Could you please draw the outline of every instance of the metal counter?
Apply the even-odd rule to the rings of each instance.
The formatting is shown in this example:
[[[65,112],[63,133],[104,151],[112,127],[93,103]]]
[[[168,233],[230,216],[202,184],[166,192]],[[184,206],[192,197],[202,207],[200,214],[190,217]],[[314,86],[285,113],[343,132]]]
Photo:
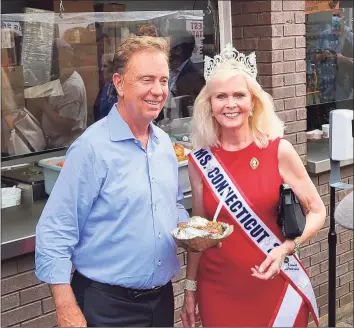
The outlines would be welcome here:
[[[12,258],[21,255],[34,252],[35,248],[35,231],[38,221],[47,200],[42,200],[29,204],[22,204],[17,206],[1,209],[1,260]],[[191,209],[191,192],[184,194],[184,199],[180,201],[187,210]]]
[[[330,171],[329,147],[329,139],[322,139],[320,140],[312,140],[307,142],[307,171],[310,173],[317,174]],[[347,166],[353,164],[353,160],[347,160],[340,163],[341,167]]]

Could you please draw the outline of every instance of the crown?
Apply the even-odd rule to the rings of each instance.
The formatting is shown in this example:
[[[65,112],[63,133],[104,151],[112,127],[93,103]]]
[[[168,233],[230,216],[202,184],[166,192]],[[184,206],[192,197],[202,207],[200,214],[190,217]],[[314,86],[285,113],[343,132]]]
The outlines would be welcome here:
[[[258,73],[256,63],[256,56],[254,52],[253,52],[247,56],[243,53],[238,52],[232,45],[231,43],[228,43],[219,55],[214,56],[214,58],[209,57],[205,55],[205,59],[204,74],[205,80],[209,80],[210,77],[215,69],[221,64],[229,60],[234,59],[242,65],[241,69],[243,70],[255,78],[256,78]]]

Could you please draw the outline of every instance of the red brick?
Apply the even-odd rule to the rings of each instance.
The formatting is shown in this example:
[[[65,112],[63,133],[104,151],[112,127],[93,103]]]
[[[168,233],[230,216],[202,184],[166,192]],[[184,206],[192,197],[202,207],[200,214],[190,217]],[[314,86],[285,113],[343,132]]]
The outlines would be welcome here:
[[[294,144],[292,145],[296,144],[296,134],[292,134],[288,135],[285,135],[284,138],[292,144]],[[300,254],[300,258],[302,258],[301,255],[301,251]],[[281,113],[279,113],[278,115],[279,117]]]
[[[296,72],[299,72],[306,71],[306,61],[304,60],[299,60],[301,61],[296,61],[295,66],[296,64]]]
[[[282,37],[283,35],[283,26],[281,25],[273,25],[271,26],[272,32],[272,37]]]
[[[264,13],[258,14],[258,25],[263,25],[272,24],[270,25],[279,24],[283,24],[284,22],[284,17],[283,13],[279,12],[275,12],[269,13],[271,12],[268,12]]]
[[[346,242],[345,242],[341,244],[337,244],[336,249],[337,247],[337,255],[339,255],[345,253],[350,250],[350,242],[348,241]]]
[[[294,111],[283,111],[279,113],[278,114],[278,115],[283,122],[292,122],[296,120],[296,112]],[[295,136],[295,141],[296,139],[296,134]]]
[[[258,51],[257,54],[257,62],[260,63],[265,63],[282,62],[283,60],[283,51],[281,50],[277,50],[273,51]]]
[[[320,252],[320,248],[317,242],[316,244],[312,244],[308,246],[305,247],[301,247],[300,252],[300,258],[303,258],[308,257],[312,255]]]
[[[303,143],[307,141],[306,134],[306,132],[300,132],[296,134],[297,138],[297,143]]]
[[[284,73],[290,73],[295,72],[295,62],[292,62],[288,61],[283,63]]]
[[[321,196],[328,194],[329,191],[328,184],[324,185],[321,185],[316,187],[316,188],[320,195]]]
[[[282,11],[282,1],[276,0],[272,0],[268,1],[271,3],[271,11],[274,12],[278,11]]]
[[[296,109],[297,116],[297,120],[303,120],[307,118],[307,109],[305,108],[299,108],[301,109]],[[306,138],[306,133],[305,136]]]
[[[323,252],[318,253],[311,256],[311,265],[314,265],[323,261],[327,260],[328,253],[327,251],[323,251]]]
[[[316,265],[311,267],[307,269],[308,274],[311,278],[315,276],[320,275],[320,265],[318,264]]]
[[[276,38],[272,40],[272,48],[273,50],[282,49],[291,49],[295,48],[295,37],[283,37],[281,38]]]
[[[306,94],[306,84],[298,84],[300,85],[296,85],[296,96],[305,96]]]
[[[341,264],[353,260],[354,256],[353,258],[353,252],[351,251],[349,251],[344,253],[339,256],[339,260]]]
[[[180,319],[181,308],[177,309],[175,309],[174,314],[174,322],[179,321],[177,320],[181,320]]]
[[[292,49],[284,50],[284,60],[287,61],[294,61],[302,59],[305,59],[306,55],[306,49],[304,48],[295,48],[297,49]]]
[[[21,328],[23,327],[32,328],[34,327],[39,328],[43,328],[56,327],[57,325],[57,319],[56,314],[57,313],[53,312],[25,322],[21,323]]]
[[[4,312],[17,307],[20,305],[19,297],[19,293],[17,292],[15,293],[9,294],[5,296],[1,297],[1,312]]]
[[[346,305],[351,303],[352,301],[353,303],[353,297],[354,293],[352,292],[349,293],[341,297],[340,298],[340,307],[344,307]]]
[[[352,239],[353,239],[353,231],[347,231],[349,230],[345,231],[339,235],[339,242],[342,243],[343,243]]]
[[[184,265],[183,267],[182,265],[180,272],[177,276],[172,279],[172,282],[176,282],[180,280],[185,279],[186,275],[186,265]]]
[[[340,297],[345,295],[345,294],[349,293],[349,283],[346,284],[336,289],[336,297]]]
[[[256,49],[258,49],[258,43],[259,39],[258,38],[246,39],[242,38],[244,39],[237,39],[233,40],[233,43],[237,50],[238,49],[240,51],[245,51],[250,50],[248,51],[253,51]]]
[[[285,99],[284,102],[285,109],[291,109],[298,108],[302,108],[306,106],[306,97],[297,97],[295,98]]]
[[[259,82],[262,86],[263,87],[276,87],[283,86],[283,80],[282,76],[276,75],[274,76],[260,76],[259,78]]]
[[[306,76],[305,72],[300,72],[302,73],[296,73],[288,74],[284,75],[284,84],[287,85],[292,85],[297,84],[306,83]]]
[[[238,39],[243,38],[243,27],[233,27],[232,32],[232,34],[233,38],[237,38]]]
[[[324,272],[322,273],[321,273],[311,278],[311,279],[313,286],[318,286],[327,281],[328,281],[328,272]]]
[[[284,110],[284,100],[282,99],[277,99],[279,100],[274,100],[274,103],[276,111],[279,111]]]
[[[328,293],[324,294],[318,297],[317,299],[317,303],[318,307],[320,307],[327,304],[328,302]]]
[[[306,48],[306,37],[302,36],[298,36],[300,37],[296,37],[296,48]]]
[[[242,8],[243,13],[257,13],[266,12],[271,10],[271,2],[269,1],[248,1],[250,2],[243,3]]]
[[[1,320],[2,322],[2,326],[5,327],[16,324],[20,322],[34,318],[40,315],[41,313],[41,301],[33,303],[24,306],[13,309],[2,314]]]
[[[231,4],[231,13],[234,14],[241,14],[242,12],[242,4],[234,1],[232,1]]]
[[[1,277],[2,279],[12,275],[14,275],[18,272],[17,267],[17,260],[15,259],[9,259],[11,260],[6,260],[1,263]]]
[[[307,143],[302,144],[294,145],[295,150],[296,150],[299,155],[303,155],[307,153]]]
[[[55,305],[52,297],[48,297],[50,298],[42,299],[42,307],[43,313],[46,313],[51,312],[55,310]]]
[[[251,26],[257,25],[257,14],[243,14],[239,15],[233,15],[232,18],[232,26],[236,27]]]
[[[304,36],[306,33],[305,24],[290,24],[284,26],[284,36]]]
[[[294,121],[296,122],[288,123],[286,127],[286,132],[288,133],[292,133],[297,132],[304,131],[306,130],[307,122],[305,121]]]
[[[295,12],[295,22],[298,23],[305,23],[305,12]]]
[[[349,272],[339,277],[340,281],[340,284],[341,286],[347,284],[352,281],[353,281],[353,271]]]
[[[283,87],[275,88],[273,90],[273,98],[275,99],[286,98],[290,98],[295,96],[295,87],[293,86],[287,86]]]
[[[329,179],[329,172],[326,172],[326,173],[319,175],[319,184],[325,184],[327,183],[328,185]]]
[[[175,296],[180,294],[183,293],[184,293],[184,280],[183,280],[173,283],[173,288],[174,294]]]
[[[20,291],[20,295],[21,305],[22,305],[45,298],[51,296],[50,287],[46,284],[42,284],[34,287],[28,288],[22,291]]]
[[[295,19],[294,16],[295,18],[294,12],[284,12],[282,13],[284,17],[284,23],[288,24],[292,24],[295,23]]]
[[[1,287],[2,293],[3,295],[22,289],[39,284],[40,282],[35,276],[33,271],[29,271],[31,272],[27,272],[23,273],[3,279],[2,279],[1,283]]]
[[[243,36],[246,38],[265,37],[271,37],[273,33],[272,32],[272,27],[270,26],[247,26],[243,27]]]
[[[286,1],[282,1],[283,5],[283,11],[304,11],[305,7],[305,1],[292,1],[288,0]]]

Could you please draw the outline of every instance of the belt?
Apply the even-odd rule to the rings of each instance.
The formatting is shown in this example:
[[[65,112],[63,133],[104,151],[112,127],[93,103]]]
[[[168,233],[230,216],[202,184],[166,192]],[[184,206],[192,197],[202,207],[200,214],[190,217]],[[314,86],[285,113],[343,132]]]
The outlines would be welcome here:
[[[82,281],[86,284],[107,293],[113,294],[117,296],[120,296],[132,299],[140,299],[145,298],[154,297],[160,294],[165,286],[158,286],[151,289],[136,289],[128,288],[117,285],[112,285],[105,283],[98,282],[84,276],[76,270],[73,275],[76,275],[76,279],[78,279]]]

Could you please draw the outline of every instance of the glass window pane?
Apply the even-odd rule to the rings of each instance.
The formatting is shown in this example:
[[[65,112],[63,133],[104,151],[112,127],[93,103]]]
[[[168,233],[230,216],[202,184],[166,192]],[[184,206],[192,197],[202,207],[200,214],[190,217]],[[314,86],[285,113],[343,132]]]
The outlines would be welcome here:
[[[120,1],[116,3],[109,1],[63,1],[64,9],[63,16],[60,12],[60,1],[38,1],[4,1],[2,8],[2,71],[2,94],[7,96],[2,97],[2,155],[5,160],[13,156],[68,147],[88,126],[105,117],[117,100],[117,95],[111,79],[113,72],[112,61],[116,50],[120,43],[129,36],[144,35],[164,37],[171,45],[169,93],[168,99],[160,115],[155,123],[171,135],[172,140],[185,140],[189,132],[189,123],[193,110],[193,102],[205,83],[203,76],[203,59],[205,55],[214,56],[218,51],[217,1]]]

